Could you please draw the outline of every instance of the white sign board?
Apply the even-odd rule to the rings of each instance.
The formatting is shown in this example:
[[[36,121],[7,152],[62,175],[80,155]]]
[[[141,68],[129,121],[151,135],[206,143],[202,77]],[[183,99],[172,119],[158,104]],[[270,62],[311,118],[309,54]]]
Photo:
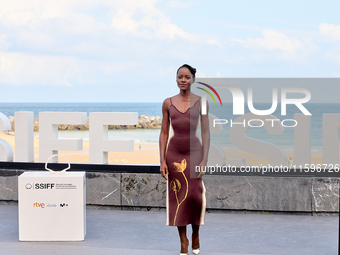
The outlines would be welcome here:
[[[61,174],[53,174],[49,172],[25,172],[18,177],[19,207],[19,241],[80,241],[84,240],[86,232],[86,197],[85,172],[68,172]]]

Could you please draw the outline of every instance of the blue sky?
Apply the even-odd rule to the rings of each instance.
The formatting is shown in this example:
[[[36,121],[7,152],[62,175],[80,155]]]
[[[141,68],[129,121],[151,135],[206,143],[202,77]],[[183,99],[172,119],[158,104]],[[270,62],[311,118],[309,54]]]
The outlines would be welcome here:
[[[279,1],[273,0],[225,1],[184,1],[126,0],[122,1],[102,0],[28,0],[0,0],[0,102],[160,102],[178,92],[175,81],[175,73],[178,67],[184,63],[190,64],[198,69],[197,77],[304,77],[340,77],[340,1]]]

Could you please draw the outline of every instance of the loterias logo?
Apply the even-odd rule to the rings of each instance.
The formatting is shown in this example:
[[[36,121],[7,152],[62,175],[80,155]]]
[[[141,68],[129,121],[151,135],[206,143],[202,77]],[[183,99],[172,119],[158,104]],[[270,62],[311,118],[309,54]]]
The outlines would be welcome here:
[[[27,189],[32,189],[32,184],[28,183],[25,185],[26,190]]]
[[[46,203],[48,204],[35,202],[34,204],[33,202],[33,207],[36,208],[41,208],[43,209],[47,207],[52,208],[58,207],[56,206],[58,205],[54,204]]]

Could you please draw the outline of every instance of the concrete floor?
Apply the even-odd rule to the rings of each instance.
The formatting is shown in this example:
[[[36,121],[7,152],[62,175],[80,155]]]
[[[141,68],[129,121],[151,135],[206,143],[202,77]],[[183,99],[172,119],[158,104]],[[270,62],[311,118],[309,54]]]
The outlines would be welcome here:
[[[17,205],[0,205],[0,254],[17,255],[63,254],[67,255],[88,254],[133,255],[137,254],[158,255],[179,255],[179,241],[176,228],[165,226],[166,216],[164,212],[146,211],[98,210],[92,207],[87,209],[87,234],[84,242],[18,242],[18,210]],[[275,254],[304,255],[338,255],[338,234],[339,218],[334,216],[273,215],[253,214],[207,213],[205,218],[206,224],[201,227],[200,235],[201,239],[201,255],[222,255],[220,254],[237,255]]]

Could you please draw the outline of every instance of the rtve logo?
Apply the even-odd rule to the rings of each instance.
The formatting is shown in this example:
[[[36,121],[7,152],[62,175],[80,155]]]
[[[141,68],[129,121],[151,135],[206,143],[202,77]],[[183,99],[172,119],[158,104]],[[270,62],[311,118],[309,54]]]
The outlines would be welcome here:
[[[45,203],[39,203],[35,202],[37,203],[33,203],[33,207],[40,208],[45,208]]]

